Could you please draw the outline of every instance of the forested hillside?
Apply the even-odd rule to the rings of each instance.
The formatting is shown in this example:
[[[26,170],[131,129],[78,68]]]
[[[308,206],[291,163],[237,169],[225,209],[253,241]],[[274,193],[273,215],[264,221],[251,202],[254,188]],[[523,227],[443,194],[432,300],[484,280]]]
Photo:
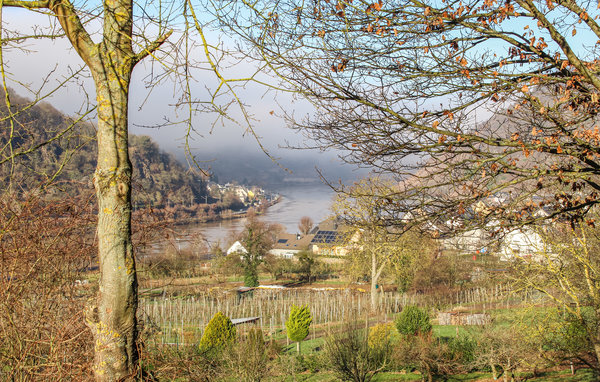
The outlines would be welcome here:
[[[90,123],[83,121],[76,121],[66,116],[47,103],[41,103],[26,109],[13,116],[12,123],[6,105],[3,101],[0,108],[0,185],[4,190],[9,189],[18,195],[43,188],[50,198],[59,198],[93,190],[93,178],[96,162],[95,127]],[[130,151],[133,168],[133,190],[132,197],[135,208],[146,207],[164,208],[177,205],[183,207],[206,202],[207,191],[205,182],[197,170],[187,169],[171,155],[161,150],[149,136],[130,136]],[[12,94],[12,111],[22,108],[30,101]]]

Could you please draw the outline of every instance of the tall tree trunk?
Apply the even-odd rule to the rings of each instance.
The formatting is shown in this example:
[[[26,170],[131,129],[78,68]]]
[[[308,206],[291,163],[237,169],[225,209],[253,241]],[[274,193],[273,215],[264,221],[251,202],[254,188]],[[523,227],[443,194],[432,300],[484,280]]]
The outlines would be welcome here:
[[[371,266],[371,289],[370,293],[371,297],[371,310],[374,311],[378,308],[378,300],[377,285],[379,274],[377,267],[377,259],[375,251],[372,251],[371,256],[372,263]]]
[[[133,376],[138,358],[137,346],[137,283],[135,263],[131,239],[131,181],[132,169],[128,151],[128,90],[133,66],[128,56],[119,54],[119,50],[103,42],[99,47],[98,64],[91,68],[95,83],[98,109],[98,128],[97,132],[98,160],[94,181],[98,202],[98,225],[97,229],[100,275],[98,298],[88,308],[86,319],[95,339],[94,373],[97,381],[117,381]]]

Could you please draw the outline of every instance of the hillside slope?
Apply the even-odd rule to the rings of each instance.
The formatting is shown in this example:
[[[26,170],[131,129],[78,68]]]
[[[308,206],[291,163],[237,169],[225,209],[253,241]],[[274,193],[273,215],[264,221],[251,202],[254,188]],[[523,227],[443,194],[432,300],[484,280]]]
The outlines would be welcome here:
[[[8,117],[8,110],[4,103],[0,104],[0,187],[4,190],[10,189],[18,194],[41,188],[51,197],[57,198],[93,190],[93,176],[96,165],[95,127],[90,123],[78,122],[64,115],[46,102],[27,107],[30,101],[12,94],[13,106],[11,110],[14,115],[13,122]],[[171,155],[161,150],[150,137],[131,135],[130,140],[130,153],[133,169],[133,204],[137,207],[149,207],[190,206],[204,202],[207,195],[206,184],[197,171],[188,170]]]

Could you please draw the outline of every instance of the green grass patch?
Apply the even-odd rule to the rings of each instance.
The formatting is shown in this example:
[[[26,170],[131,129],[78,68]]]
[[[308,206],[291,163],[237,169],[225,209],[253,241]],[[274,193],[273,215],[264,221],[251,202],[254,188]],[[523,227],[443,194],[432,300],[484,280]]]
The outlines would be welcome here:
[[[477,330],[481,330],[476,327],[469,327],[450,325],[433,325],[433,332],[436,337],[445,338],[453,338],[457,337],[457,328],[458,330],[458,336],[462,337],[470,334]]]
[[[574,375],[568,370],[555,371],[551,371],[547,372],[539,373],[537,377],[529,379],[527,381],[562,382],[589,382],[598,381],[598,377],[592,370],[586,369],[578,370]],[[532,376],[530,373],[528,376]]]
[[[327,338],[323,337],[318,337],[313,339],[302,341],[301,346],[301,353],[304,354],[314,353],[319,351],[321,351]],[[290,341],[290,344],[284,347],[283,352],[289,354],[297,354],[297,347],[296,342]]]

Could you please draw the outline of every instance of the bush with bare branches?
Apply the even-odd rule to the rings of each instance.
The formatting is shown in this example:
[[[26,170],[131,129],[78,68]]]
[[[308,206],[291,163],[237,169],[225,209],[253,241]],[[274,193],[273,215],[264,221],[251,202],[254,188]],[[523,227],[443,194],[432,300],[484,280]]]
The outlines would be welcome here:
[[[61,201],[46,202],[34,196],[20,200],[5,194],[0,200],[0,361],[3,367],[0,371],[0,380],[90,380],[90,363],[92,356],[92,346],[91,335],[82,318],[84,302],[92,292],[85,274],[93,267],[95,249],[93,206],[89,198],[65,199]]]

